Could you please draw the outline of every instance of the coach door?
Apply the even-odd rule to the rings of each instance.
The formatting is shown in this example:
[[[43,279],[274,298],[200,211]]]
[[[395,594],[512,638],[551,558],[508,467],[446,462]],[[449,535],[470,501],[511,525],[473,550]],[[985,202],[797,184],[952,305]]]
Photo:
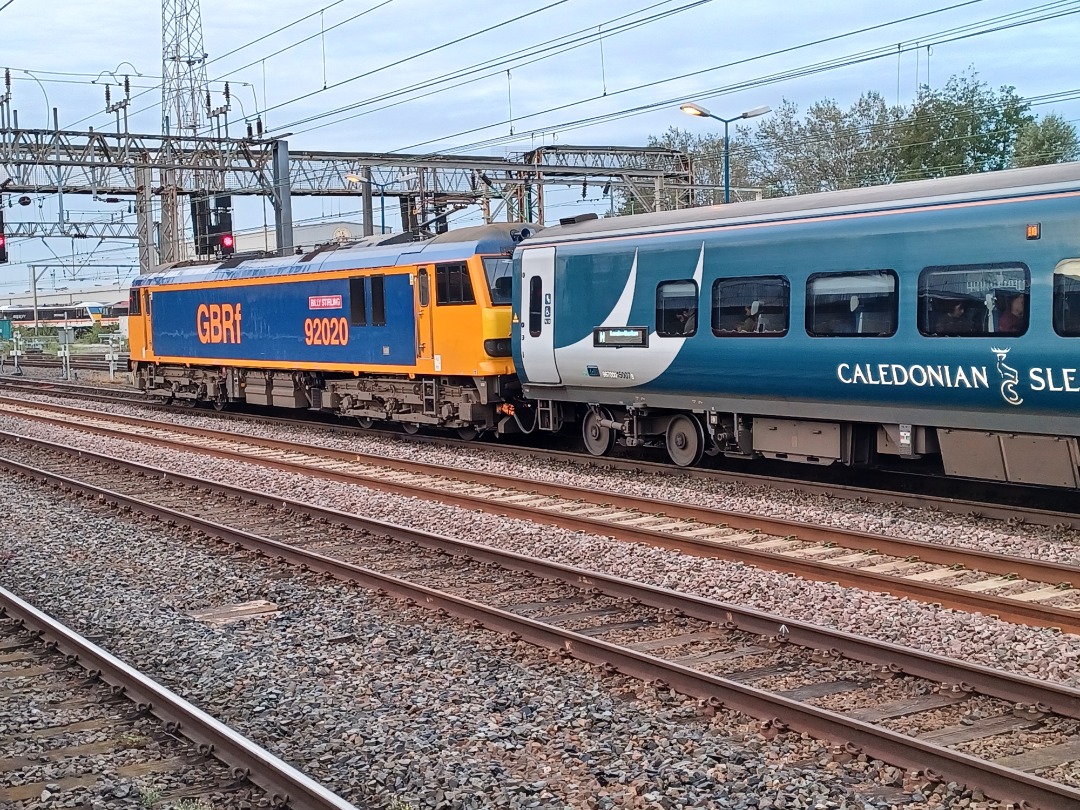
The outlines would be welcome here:
[[[558,384],[561,380],[555,361],[554,327],[555,301],[555,247],[525,249],[522,254],[522,290],[521,357],[527,379],[530,383],[547,384]]]
[[[426,267],[419,267],[415,276],[416,296],[417,360],[430,360],[433,356],[433,330],[431,305],[431,286],[430,269]]]

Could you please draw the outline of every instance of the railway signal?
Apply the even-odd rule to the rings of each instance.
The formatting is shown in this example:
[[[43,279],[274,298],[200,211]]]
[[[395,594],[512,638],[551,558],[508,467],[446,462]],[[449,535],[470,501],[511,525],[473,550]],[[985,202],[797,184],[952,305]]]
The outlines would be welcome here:
[[[218,252],[223,256],[232,255],[235,251],[235,242],[234,235],[230,232],[219,234],[218,245]]]

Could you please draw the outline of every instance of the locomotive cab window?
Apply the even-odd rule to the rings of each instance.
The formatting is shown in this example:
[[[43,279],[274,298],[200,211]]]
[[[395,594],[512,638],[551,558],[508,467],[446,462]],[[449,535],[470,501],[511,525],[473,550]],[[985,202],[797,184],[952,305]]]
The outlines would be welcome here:
[[[509,306],[512,302],[512,259],[507,257],[487,257],[483,259],[483,263],[491,297],[492,306]]]
[[[129,295],[129,315],[140,315],[141,313],[140,289],[131,289]]]
[[[1024,264],[1009,264],[940,266],[925,268],[919,276],[918,324],[921,335],[937,337],[970,337],[1019,336],[1027,332],[1029,320],[1030,278],[1028,269]]]
[[[659,337],[682,337],[694,335],[697,331],[698,293],[697,283],[691,280],[661,282],[656,289],[656,332]]]
[[[436,305],[448,305],[475,304],[475,299],[467,265],[459,264],[440,265],[436,267]]]
[[[714,283],[712,291],[712,332],[720,337],[780,337],[786,334],[789,328],[790,284],[786,278],[779,276],[761,276],[719,279]]]
[[[1055,332],[1062,337],[1080,337],[1080,259],[1067,259],[1059,263],[1055,268],[1053,278],[1053,321]]]
[[[814,274],[807,280],[806,330],[809,335],[817,337],[889,337],[896,333],[898,318],[898,282],[896,274],[891,270],[864,271]]]

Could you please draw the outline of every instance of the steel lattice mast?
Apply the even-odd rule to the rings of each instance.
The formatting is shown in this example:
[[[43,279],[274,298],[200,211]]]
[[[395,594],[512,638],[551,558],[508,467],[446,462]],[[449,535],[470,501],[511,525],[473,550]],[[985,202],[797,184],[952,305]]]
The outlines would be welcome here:
[[[196,0],[162,0],[162,131],[164,135],[175,134],[182,140],[199,137],[204,123],[207,98],[206,54],[204,50],[200,2]],[[204,178],[197,176],[188,179],[175,169],[162,172],[161,187],[160,261],[166,263],[183,259],[182,218],[179,208],[179,191],[187,185],[202,187]]]
[[[196,137],[201,133],[205,120],[207,79],[200,4],[199,0],[162,0],[162,134],[175,133],[182,136]]]

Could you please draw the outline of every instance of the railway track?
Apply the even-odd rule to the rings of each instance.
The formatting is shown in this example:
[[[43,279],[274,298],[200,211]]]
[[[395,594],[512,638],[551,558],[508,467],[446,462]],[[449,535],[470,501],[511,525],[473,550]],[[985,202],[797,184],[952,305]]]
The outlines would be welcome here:
[[[817,524],[723,510],[545,482],[511,479],[495,474],[335,450],[61,406],[0,399],[0,411],[19,417],[116,438],[133,439],[176,450],[198,453],[450,504],[699,555],[738,561],[768,569],[996,616],[1006,620],[1080,633],[1080,567],[823,526]]]
[[[357,810],[353,806],[282,761],[13,594],[0,587],[0,687],[8,729],[15,717],[27,718],[18,729],[1,737],[6,755],[0,762],[0,794],[6,807],[76,807],[77,796],[85,796],[86,808],[98,798],[136,801],[146,808],[166,800],[197,810],[220,806],[269,806],[302,810]],[[106,783],[101,771],[106,764],[110,773]]]
[[[599,457],[540,446],[484,440],[463,440],[440,434],[405,434],[395,427],[357,428],[325,414],[301,413],[289,416],[273,416],[260,412],[197,410],[197,414],[231,424],[249,422],[293,428],[312,425],[345,436],[379,436],[412,444],[454,447],[489,447],[527,457],[593,468],[655,473],[675,478],[696,479],[770,489],[915,508],[932,508],[944,512],[1039,525],[1080,529],[1080,498],[1071,492],[1053,492],[1000,483],[995,484],[993,498],[982,499],[970,497],[971,482],[910,473],[895,473],[876,477],[876,486],[817,481],[824,472],[820,468],[803,478],[790,477],[791,465],[785,465],[790,474],[766,474],[699,467],[680,468],[635,457]],[[179,414],[193,413],[188,405],[167,404],[136,389],[116,386],[97,386],[65,382],[0,376],[0,389],[52,396],[73,397],[83,402],[135,404],[150,411]],[[961,498],[954,491],[958,488],[969,493]],[[1063,502],[1072,508],[1062,509]]]
[[[131,513],[340,578],[439,611],[448,612],[501,633],[647,681],[652,689],[670,689],[699,698],[705,715],[729,709],[761,719],[766,733],[803,732],[834,743],[833,754],[841,759],[864,754],[922,774],[922,778],[961,781],[996,798],[1046,810],[1080,809],[1080,783],[1074,763],[1080,759],[1080,691],[738,607],[463,541],[370,520],[234,486],[212,484],[132,462],[120,462],[61,446],[18,442],[35,466],[6,458],[1,465],[9,471],[125,513]],[[982,753],[1020,749],[1026,753],[995,757]]]

